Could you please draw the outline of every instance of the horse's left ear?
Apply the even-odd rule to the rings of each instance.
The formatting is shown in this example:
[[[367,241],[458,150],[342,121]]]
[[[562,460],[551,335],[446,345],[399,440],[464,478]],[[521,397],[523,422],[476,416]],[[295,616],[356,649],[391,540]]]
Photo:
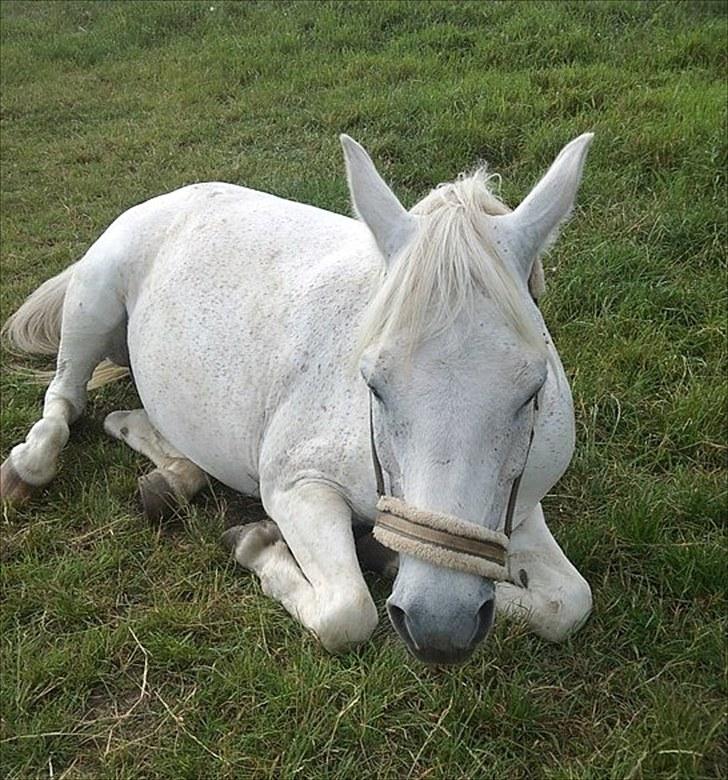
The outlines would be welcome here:
[[[574,205],[588,149],[593,139],[593,133],[586,133],[573,140],[563,148],[545,175],[516,209],[511,213],[493,218],[495,225],[505,233],[506,243],[514,252],[526,279],[531,277],[535,261],[557,238],[559,228],[568,217]]]
[[[415,218],[406,211],[397,198],[379,174],[365,149],[348,135],[342,134],[340,138],[345,156],[348,182],[354,208],[358,216],[370,229],[387,264],[407,242],[411,237],[415,224]]]

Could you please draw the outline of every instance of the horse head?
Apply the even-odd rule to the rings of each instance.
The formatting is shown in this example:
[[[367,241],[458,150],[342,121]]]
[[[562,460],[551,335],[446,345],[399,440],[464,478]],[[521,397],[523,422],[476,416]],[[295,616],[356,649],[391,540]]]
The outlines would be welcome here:
[[[537,400],[557,356],[547,342],[543,321],[531,293],[539,259],[571,212],[592,134],[584,134],[568,144],[523,202],[511,212],[491,193],[484,169],[437,188],[408,212],[379,175],[365,150],[348,136],[342,136],[351,195],[356,212],[370,230],[383,259],[383,279],[367,309],[360,336],[357,364],[371,396],[372,448],[381,467],[386,517],[374,535],[400,553],[399,569],[387,606],[391,622],[414,656],[429,663],[453,663],[465,660],[490,630],[495,616],[496,580],[508,579],[506,556],[496,548],[505,547],[520,477],[525,468],[537,414]]]

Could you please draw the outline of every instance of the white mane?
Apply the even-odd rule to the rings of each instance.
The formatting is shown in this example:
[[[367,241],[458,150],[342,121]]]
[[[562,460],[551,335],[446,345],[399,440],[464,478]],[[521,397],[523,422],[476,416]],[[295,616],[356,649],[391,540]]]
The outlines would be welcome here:
[[[413,239],[397,257],[367,309],[359,339],[359,352],[395,333],[402,334],[411,346],[450,327],[463,310],[471,311],[477,295],[486,295],[496,303],[506,320],[525,341],[541,351],[545,349],[544,338],[526,307],[523,290],[496,250],[485,217],[511,212],[491,191],[488,185],[494,177],[481,168],[470,175],[437,187],[411,210],[418,218],[418,229]]]

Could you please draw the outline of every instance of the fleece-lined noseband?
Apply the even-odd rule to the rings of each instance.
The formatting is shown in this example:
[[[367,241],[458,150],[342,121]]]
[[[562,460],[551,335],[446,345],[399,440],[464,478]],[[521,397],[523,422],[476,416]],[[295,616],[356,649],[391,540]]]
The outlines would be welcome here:
[[[375,442],[372,404],[370,395],[369,419],[371,452],[379,499],[377,505],[379,513],[375,522],[374,536],[383,545],[397,552],[409,554],[437,565],[474,574],[496,581],[508,580],[507,551],[522,473],[513,481],[506,511],[504,534],[449,515],[418,509],[395,497],[386,495],[383,473]],[[534,428],[532,423],[527,453],[528,458],[534,435]],[[533,399],[533,421],[538,408],[538,396]]]

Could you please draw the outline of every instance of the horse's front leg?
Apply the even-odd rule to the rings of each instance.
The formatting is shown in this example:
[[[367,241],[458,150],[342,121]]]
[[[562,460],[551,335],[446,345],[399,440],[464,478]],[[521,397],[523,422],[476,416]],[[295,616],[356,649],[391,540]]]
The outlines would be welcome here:
[[[367,640],[377,624],[377,611],[362,575],[356,552],[351,520],[351,510],[341,495],[332,487],[324,483],[299,481],[289,489],[260,489],[266,510],[276,523],[266,521],[245,526],[235,526],[224,533],[223,541],[241,565],[259,575],[264,592],[281,603],[290,613],[317,636],[326,649],[332,652],[340,652]]]
[[[496,608],[508,615],[524,618],[534,633],[550,641],[562,641],[579,629],[586,621],[592,609],[592,596],[590,586],[565,555],[547,528],[540,503],[513,532],[509,545],[508,565],[512,582],[497,583]]]

